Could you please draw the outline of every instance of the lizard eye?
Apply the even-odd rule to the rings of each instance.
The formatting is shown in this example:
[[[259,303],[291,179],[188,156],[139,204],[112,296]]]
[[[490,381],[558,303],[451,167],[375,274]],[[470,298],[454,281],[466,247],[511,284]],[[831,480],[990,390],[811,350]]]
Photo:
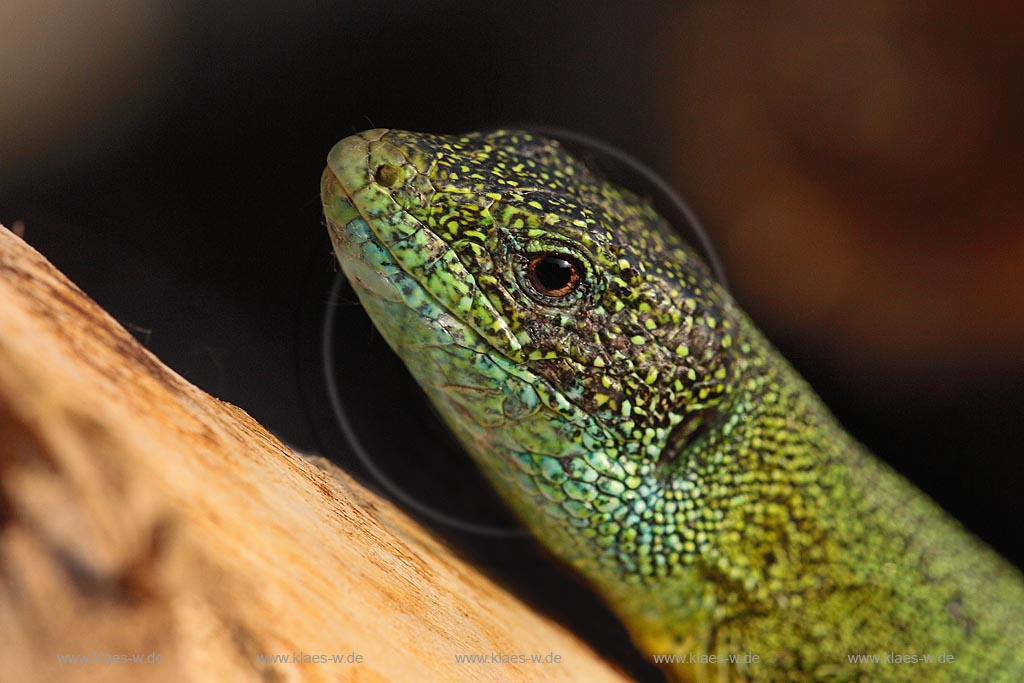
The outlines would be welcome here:
[[[579,284],[583,269],[580,263],[575,257],[561,254],[550,253],[535,256],[529,260],[527,267],[527,273],[530,284],[538,293],[552,297],[562,297],[574,291]]]

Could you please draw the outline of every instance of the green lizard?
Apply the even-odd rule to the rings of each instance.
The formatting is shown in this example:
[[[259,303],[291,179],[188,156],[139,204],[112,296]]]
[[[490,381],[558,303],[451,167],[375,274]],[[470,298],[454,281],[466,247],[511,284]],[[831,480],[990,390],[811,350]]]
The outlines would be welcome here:
[[[677,656],[665,669],[679,681],[1023,681],[1024,677],[1024,584],[1021,574],[850,437],[711,275],[707,266],[647,202],[601,179],[552,140],[516,130],[441,136],[378,129],[345,138],[331,150],[320,188],[324,210],[338,260],[366,310],[502,498],[550,550],[584,577],[623,620],[637,645],[652,657]]]

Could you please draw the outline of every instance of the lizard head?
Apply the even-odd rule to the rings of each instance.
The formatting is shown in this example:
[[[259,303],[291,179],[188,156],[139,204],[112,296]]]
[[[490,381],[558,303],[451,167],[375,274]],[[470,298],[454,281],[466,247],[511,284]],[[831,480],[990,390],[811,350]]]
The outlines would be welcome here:
[[[517,130],[452,136],[430,135],[377,129],[345,138],[331,150],[320,188],[325,215],[339,262],[371,318],[482,469],[523,517],[543,515],[564,521],[564,533],[586,527],[599,537],[613,539],[633,516],[645,514],[637,503],[669,454],[693,434],[727,392],[732,373],[729,348],[735,341],[729,301],[702,260],[645,200],[600,178],[554,140]]]
[[[332,149],[322,183],[322,198],[333,241],[342,267],[365,303],[372,296],[400,301],[414,314],[398,316],[411,324],[395,329],[395,320],[373,319],[399,353],[423,335],[422,326],[441,321],[456,341],[535,374],[550,392],[632,435],[638,429],[662,425],[714,402],[726,388],[731,323],[709,268],[645,200],[601,180],[552,140],[524,132],[502,131],[456,136],[429,135],[377,129],[344,139]]]

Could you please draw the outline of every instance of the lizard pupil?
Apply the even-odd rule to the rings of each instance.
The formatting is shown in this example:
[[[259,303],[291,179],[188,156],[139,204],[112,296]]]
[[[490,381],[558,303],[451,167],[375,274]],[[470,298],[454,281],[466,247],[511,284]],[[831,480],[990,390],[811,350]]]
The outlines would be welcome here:
[[[531,283],[537,291],[545,295],[559,297],[564,296],[574,290],[579,282],[581,269],[578,261],[572,257],[555,254],[547,254],[533,257],[528,263],[528,275]]]

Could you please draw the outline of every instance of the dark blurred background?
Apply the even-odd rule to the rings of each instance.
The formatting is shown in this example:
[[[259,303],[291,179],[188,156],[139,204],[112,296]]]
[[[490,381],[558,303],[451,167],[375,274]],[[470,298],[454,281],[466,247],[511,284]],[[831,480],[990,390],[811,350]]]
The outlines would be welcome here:
[[[290,444],[334,458],[372,487],[382,489],[354,456],[327,406],[320,341],[335,269],[320,216],[318,179],[331,144],[368,126],[452,133],[517,122],[569,127],[604,139],[648,162],[673,182],[703,218],[723,257],[735,296],[856,436],[1019,566],[1024,564],[1020,500],[1024,463],[1024,130],[1024,9],[1013,3],[827,3],[512,3],[359,1],[328,3],[218,3],[124,0],[90,2],[7,0],[0,9],[0,222],[23,229],[25,238],[180,374],[221,399],[240,405]],[[333,319],[342,368],[328,368],[357,408],[353,416],[368,447],[409,494],[464,518],[510,524],[462,458],[451,458],[450,443],[356,305],[343,294]],[[528,541],[462,533],[424,519],[454,546],[525,598],[578,631],[637,677],[657,679],[573,581],[550,567]]]

